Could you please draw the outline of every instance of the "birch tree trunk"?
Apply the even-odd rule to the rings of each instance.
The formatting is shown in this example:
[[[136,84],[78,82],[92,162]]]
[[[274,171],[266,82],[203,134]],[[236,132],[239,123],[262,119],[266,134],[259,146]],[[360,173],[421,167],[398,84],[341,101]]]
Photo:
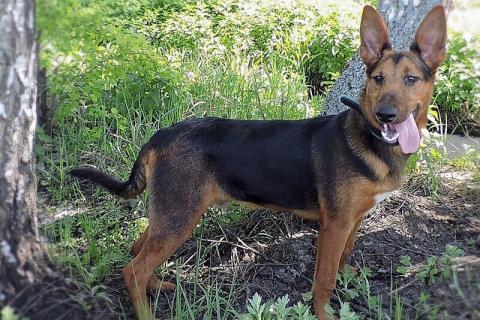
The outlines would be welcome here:
[[[434,5],[443,4],[448,8],[452,1],[444,0],[380,0],[379,9],[387,24],[393,49],[402,50],[408,50],[417,28],[423,18],[430,10]],[[325,108],[323,113],[327,115],[333,114],[337,114],[347,109],[340,101],[340,96],[348,96],[354,99],[357,99],[363,86],[366,77],[365,72],[365,68],[357,52],[354,57],[348,62],[341,75],[334,85],[330,93],[325,100]]]
[[[37,53],[34,16],[35,8],[33,0],[0,0],[0,310],[14,297],[27,287],[39,282],[48,269],[50,261],[38,232],[36,217],[36,187],[34,142],[36,122],[36,87]]]

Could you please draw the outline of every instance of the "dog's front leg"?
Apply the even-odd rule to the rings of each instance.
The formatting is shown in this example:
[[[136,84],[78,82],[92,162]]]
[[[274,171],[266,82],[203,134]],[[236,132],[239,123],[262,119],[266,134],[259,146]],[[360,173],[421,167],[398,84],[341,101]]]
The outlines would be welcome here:
[[[340,262],[339,265],[339,271],[344,271],[347,259],[348,259],[352,252],[353,247],[355,242],[356,235],[361,224],[363,220],[363,216],[361,216],[357,221],[354,226],[351,232],[350,233],[345,245],[345,247],[341,256]]]
[[[312,291],[315,308],[315,312],[318,319],[323,320],[330,319],[325,311],[324,306],[329,303],[332,292],[335,287],[336,279],[336,275],[338,270],[341,257],[348,239],[355,226],[354,222],[346,216],[337,216],[333,215],[323,221],[317,239],[317,249],[316,266]]]

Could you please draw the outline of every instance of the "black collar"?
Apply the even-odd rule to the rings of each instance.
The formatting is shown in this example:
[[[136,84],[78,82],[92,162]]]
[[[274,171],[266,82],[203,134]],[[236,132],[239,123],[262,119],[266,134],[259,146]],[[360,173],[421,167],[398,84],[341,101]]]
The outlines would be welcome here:
[[[366,122],[367,122],[367,126],[371,134],[376,138],[382,142],[388,145],[394,146],[398,145],[398,140],[395,144],[391,144],[387,142],[382,138],[381,131],[371,126],[368,120],[365,116],[363,112],[359,103],[347,97],[343,96],[340,99],[341,102],[352,109],[356,111],[365,118]]]

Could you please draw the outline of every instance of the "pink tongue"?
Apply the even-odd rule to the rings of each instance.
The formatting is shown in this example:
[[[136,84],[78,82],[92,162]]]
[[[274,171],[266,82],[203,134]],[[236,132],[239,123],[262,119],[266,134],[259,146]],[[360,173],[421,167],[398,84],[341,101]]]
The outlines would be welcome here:
[[[420,135],[412,113],[410,113],[405,121],[393,125],[394,129],[399,133],[398,141],[400,145],[402,152],[405,154],[415,153],[419,149],[420,141]]]

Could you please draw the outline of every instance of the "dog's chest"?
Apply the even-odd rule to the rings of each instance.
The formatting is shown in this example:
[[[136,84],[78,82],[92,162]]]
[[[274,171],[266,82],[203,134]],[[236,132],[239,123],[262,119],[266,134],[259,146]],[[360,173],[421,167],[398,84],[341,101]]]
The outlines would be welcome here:
[[[376,205],[377,205],[387,198],[390,194],[391,192],[392,191],[388,192],[379,193],[374,196],[375,204]]]
[[[374,197],[374,202],[375,202],[373,206],[365,213],[367,214],[371,214],[369,213],[373,212],[377,205],[387,198],[389,196],[392,191],[388,191],[390,192],[385,192],[376,194]]]

